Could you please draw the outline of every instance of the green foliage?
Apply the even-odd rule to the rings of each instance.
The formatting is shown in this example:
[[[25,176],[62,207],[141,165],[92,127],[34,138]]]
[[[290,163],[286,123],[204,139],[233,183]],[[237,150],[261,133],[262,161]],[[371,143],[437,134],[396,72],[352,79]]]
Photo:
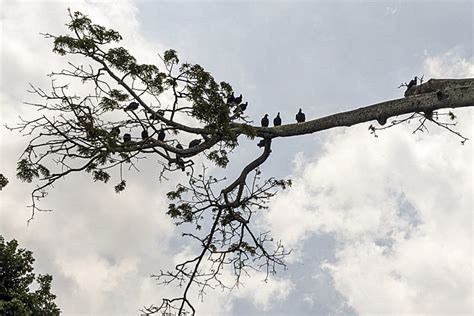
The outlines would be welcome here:
[[[178,183],[177,188],[175,191],[171,191],[167,193],[167,195],[168,199],[173,200],[180,199],[182,198],[182,194],[188,192],[188,189],[185,187],[179,184]]]
[[[178,64],[179,62],[179,61],[176,50],[170,49],[164,52],[164,61],[167,66],[170,66],[174,64]]]
[[[31,183],[34,178],[39,178],[41,173],[42,177],[47,177],[50,175],[50,171],[44,166],[40,164],[34,164],[30,162],[26,159],[21,159],[17,164],[17,172],[16,176],[21,180],[28,183]]]
[[[110,175],[106,172],[102,170],[96,170],[94,171],[93,172],[93,178],[94,182],[98,181],[102,181],[102,182],[106,183],[109,181],[110,177]]]
[[[9,183],[8,179],[2,174],[0,174],[0,191]]]
[[[6,243],[3,237],[0,234],[0,315],[42,315],[47,316],[60,314],[60,310],[53,301],[57,297],[50,292],[51,288],[52,276],[48,275],[37,275],[36,280],[39,287],[36,291],[31,292],[30,287],[35,280],[35,276],[32,265],[34,261],[31,251],[23,249],[18,249],[18,242],[14,239]]]
[[[246,124],[243,124],[241,127],[241,129],[242,133],[246,135],[252,140],[256,137],[257,133],[256,129],[250,125]]]
[[[127,181],[123,180],[121,182],[114,187],[115,188],[115,192],[118,193],[119,193],[125,190],[126,186],[126,182]]]
[[[181,204],[177,205],[173,203],[169,204],[167,214],[171,216],[171,218],[175,218],[180,217],[185,222],[192,222],[193,218],[192,207],[189,203],[185,202],[181,203]]]

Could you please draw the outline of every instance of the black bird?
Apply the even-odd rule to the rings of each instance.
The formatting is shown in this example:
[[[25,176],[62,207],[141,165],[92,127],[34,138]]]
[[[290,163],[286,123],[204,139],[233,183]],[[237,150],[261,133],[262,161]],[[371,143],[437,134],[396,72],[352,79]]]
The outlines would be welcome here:
[[[160,141],[164,141],[166,135],[163,129],[161,129],[158,134],[158,140]]]
[[[407,86],[407,91],[412,87],[417,85],[417,79],[418,79],[416,75],[414,78],[414,79],[411,80]]]
[[[138,109],[139,105],[137,102],[132,102],[127,106],[125,107],[124,111],[133,111]]]
[[[130,142],[131,140],[131,135],[128,133],[127,133],[123,135],[123,139],[124,143]]]
[[[228,96],[227,100],[227,104],[231,104],[235,102],[235,98],[233,92],[232,94]]]
[[[147,130],[143,130],[141,133],[141,137],[143,141],[144,140],[148,138],[149,136],[149,135]]]
[[[248,105],[248,102],[244,103],[242,103],[235,108],[233,112],[236,114],[239,113],[243,113],[246,109]]]
[[[198,146],[201,142],[201,140],[199,139],[195,139],[190,142],[188,147],[190,148]]]
[[[273,122],[274,126],[280,126],[282,122],[281,118],[280,117],[280,113],[279,111],[277,115],[274,119]]]
[[[237,105],[241,103],[242,101],[242,94],[240,94],[240,96],[235,98],[234,101],[234,103],[238,104]]]
[[[299,123],[305,122],[305,114],[303,113],[301,108],[300,108],[298,113],[296,115],[296,121]]]
[[[268,127],[269,125],[269,123],[268,114],[264,114],[266,115],[261,119],[261,126],[264,127]]]

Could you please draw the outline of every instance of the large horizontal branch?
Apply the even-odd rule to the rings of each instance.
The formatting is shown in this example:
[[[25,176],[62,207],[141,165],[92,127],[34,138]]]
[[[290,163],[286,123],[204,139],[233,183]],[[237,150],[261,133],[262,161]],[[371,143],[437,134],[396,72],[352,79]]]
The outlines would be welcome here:
[[[367,122],[415,112],[426,112],[446,108],[457,108],[474,106],[474,78],[468,79],[433,79],[424,84],[411,88],[415,91],[409,96],[404,98],[387,101],[345,112],[335,114],[301,123],[289,124],[276,127],[255,127],[258,137],[272,138],[279,137],[287,137],[308,134],[337,127],[347,127]],[[233,124],[237,127],[242,124]]]

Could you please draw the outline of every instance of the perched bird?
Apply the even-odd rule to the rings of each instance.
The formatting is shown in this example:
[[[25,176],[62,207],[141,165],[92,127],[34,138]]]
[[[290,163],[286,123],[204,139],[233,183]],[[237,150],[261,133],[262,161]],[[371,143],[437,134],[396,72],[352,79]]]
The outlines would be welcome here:
[[[176,157],[177,163],[183,172],[184,170],[185,172],[185,167],[183,159],[182,160],[179,154],[176,154]],[[183,148],[183,147],[179,142],[176,146],[176,148],[182,150]]]
[[[190,148],[198,146],[201,142],[201,140],[199,139],[195,139],[190,142],[188,147]]]
[[[144,140],[148,138],[149,136],[149,135],[147,130],[143,130],[141,133],[141,137],[143,141]]]
[[[240,96],[235,98],[234,101],[234,103],[239,104],[242,102],[242,94],[240,94]]]
[[[235,97],[233,93],[232,94],[228,96],[227,100],[227,104],[231,104],[235,103]]]
[[[131,102],[130,104],[125,107],[124,111],[133,111],[138,109],[139,105],[137,102]]]
[[[248,105],[248,102],[244,103],[242,103],[235,108],[233,112],[236,114],[239,113],[243,113],[246,109]]]
[[[158,134],[158,140],[160,141],[164,141],[166,135],[163,129],[161,129]]]
[[[301,108],[300,108],[298,113],[296,115],[296,121],[299,123],[305,122],[305,114],[303,113]]]
[[[417,79],[418,79],[416,75],[414,78],[414,79],[411,80],[407,86],[407,91],[412,87],[417,85]]]
[[[266,115],[261,119],[261,126],[264,127],[268,127],[269,125],[269,123],[268,114],[264,114]]]
[[[123,139],[124,143],[130,142],[131,140],[131,135],[129,133],[125,133],[123,136]]]
[[[280,113],[279,111],[277,115],[274,119],[273,122],[274,126],[280,126],[282,123],[282,121],[280,117]]]

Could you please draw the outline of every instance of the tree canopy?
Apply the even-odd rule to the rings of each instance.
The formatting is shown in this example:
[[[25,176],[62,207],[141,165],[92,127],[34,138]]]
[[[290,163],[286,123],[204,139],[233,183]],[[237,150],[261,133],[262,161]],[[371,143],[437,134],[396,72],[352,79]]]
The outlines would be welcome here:
[[[154,275],[162,284],[183,286],[183,294],[179,297],[163,299],[161,305],[145,307],[142,313],[149,314],[172,310],[195,312],[189,293],[192,286],[198,288],[201,297],[208,288],[230,289],[239,284],[240,277],[254,270],[263,270],[267,276],[286,266],[284,258],[291,252],[279,241],[275,241],[270,232],[258,230],[252,221],[266,206],[271,197],[292,184],[291,180],[262,175],[259,168],[271,155],[273,138],[298,136],[330,129],[374,121],[379,122],[369,126],[369,132],[375,135],[380,131],[407,122],[416,122],[415,132],[424,130],[428,122],[454,133],[464,142],[466,138],[455,130],[456,118],[452,112],[442,113],[440,109],[466,107],[474,105],[474,79],[432,79],[427,82],[402,84],[406,88],[405,97],[315,119],[299,118],[295,123],[271,127],[254,125],[251,119],[244,114],[248,104],[242,94],[235,92],[229,83],[217,80],[200,65],[181,62],[176,51],[171,49],[160,55],[161,68],[153,64],[142,64],[125,48],[118,45],[122,38],[118,32],[93,23],[87,16],[79,12],[70,12],[69,35],[43,34],[47,38],[53,40],[53,51],[63,56],[76,55],[83,57],[88,64],[76,64],[69,62],[67,68],[51,73],[51,87],[49,91],[31,84],[31,92],[43,100],[28,104],[41,110],[42,115],[34,119],[22,119],[18,126],[10,128],[24,133],[31,139],[17,165],[17,177],[24,181],[39,183],[32,193],[32,219],[36,211],[41,211],[38,201],[45,197],[57,180],[78,172],[90,173],[93,181],[109,182],[112,171],[119,170],[120,181],[113,186],[118,194],[126,189],[127,183],[121,172],[123,168],[138,169],[143,158],[154,157],[161,163],[161,180],[173,173],[184,172],[187,177],[187,183],[178,183],[176,189],[166,194],[170,201],[167,212],[177,225],[187,224],[188,231],[182,234],[196,242],[200,249],[196,255],[168,270]],[[200,156],[221,169],[228,165],[232,151],[237,148],[242,137],[250,138],[262,149],[260,155],[243,165],[239,176],[234,179],[218,178],[208,173],[208,167],[196,168],[195,160]],[[84,95],[70,91],[70,83],[63,80],[81,82],[89,91]],[[235,282],[227,285],[222,279],[223,269],[231,269]]]
[[[37,276],[32,272],[34,259],[31,251],[22,248],[18,248],[18,242],[14,239],[5,243],[4,237],[0,235],[0,315],[60,315],[60,310],[54,302],[56,296],[50,292],[51,288],[52,276],[47,274]],[[31,288],[35,280],[39,288],[32,292]]]

